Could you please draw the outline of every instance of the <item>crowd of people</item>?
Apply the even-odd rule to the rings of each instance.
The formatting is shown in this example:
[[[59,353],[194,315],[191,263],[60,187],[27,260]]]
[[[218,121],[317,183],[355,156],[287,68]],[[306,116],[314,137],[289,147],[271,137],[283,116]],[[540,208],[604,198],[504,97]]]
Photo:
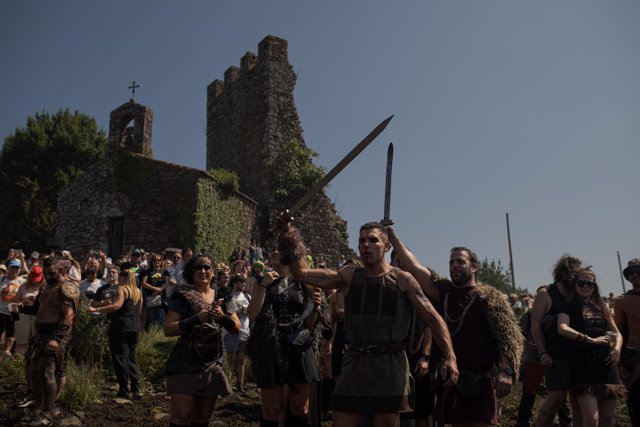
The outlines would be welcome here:
[[[170,397],[170,426],[207,426],[218,398],[233,392],[245,393],[245,371],[249,362],[260,394],[261,426],[308,426],[331,417],[335,426],[443,426],[489,426],[498,424],[498,400],[509,394],[520,379],[522,394],[516,426],[552,426],[557,415],[560,426],[612,426],[616,400],[626,399],[633,426],[640,426],[640,258],[629,261],[623,275],[634,287],[623,295],[602,297],[595,272],[574,256],[562,255],[553,268],[553,283],[539,287],[535,296],[526,293],[505,295],[493,287],[477,281],[478,257],[469,247],[453,247],[449,254],[449,278],[442,277],[418,261],[391,226],[371,222],[360,227],[358,258],[339,257],[332,266],[325,258],[312,259],[293,221],[284,214],[277,219],[277,237],[267,251],[253,240],[247,249],[238,244],[228,260],[217,261],[204,252],[172,248],[152,254],[136,248],[112,260],[100,250],[89,250],[79,262],[65,249],[43,254],[12,249],[0,269],[0,331],[2,358],[24,357],[27,394],[16,405],[26,410],[24,421],[33,425],[47,425],[60,411],[57,403],[65,383],[66,352],[77,312],[84,306],[94,316],[107,316],[109,349],[118,385],[116,398],[136,400],[144,394],[135,352],[140,332],[158,324],[167,336],[179,337],[166,362],[166,390]],[[546,390],[544,401],[535,415],[532,407],[542,387]],[[317,419],[310,420],[310,400],[313,396],[318,401]]]

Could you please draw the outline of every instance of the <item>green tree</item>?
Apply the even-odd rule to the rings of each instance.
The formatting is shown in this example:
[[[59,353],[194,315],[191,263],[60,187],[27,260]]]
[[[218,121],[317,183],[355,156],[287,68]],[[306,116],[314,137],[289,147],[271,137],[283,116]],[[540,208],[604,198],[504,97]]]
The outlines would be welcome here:
[[[298,140],[294,140],[285,145],[274,161],[279,166],[270,168],[270,186],[276,205],[281,207],[288,206],[300,198],[319,180],[324,176],[325,172],[324,168],[317,166],[312,163],[312,159],[318,155],[316,153]]]
[[[81,175],[92,165],[104,158],[107,147],[107,139],[103,130],[99,129],[94,118],[76,111],[72,113],[66,108],[52,115],[46,112],[38,113],[33,117],[29,117],[25,126],[16,129],[15,133],[5,137],[4,144],[0,153],[0,198],[3,206],[0,210],[0,224],[3,224],[3,231],[0,237],[0,248],[4,254],[9,247],[23,246],[27,249],[46,249],[47,239],[54,236],[57,216],[57,199],[59,191]]]
[[[513,291],[511,278],[509,270],[503,267],[500,260],[496,261],[495,259],[489,260],[486,258],[479,263],[479,268],[476,274],[476,279],[481,282],[490,285],[507,294],[512,293]]]

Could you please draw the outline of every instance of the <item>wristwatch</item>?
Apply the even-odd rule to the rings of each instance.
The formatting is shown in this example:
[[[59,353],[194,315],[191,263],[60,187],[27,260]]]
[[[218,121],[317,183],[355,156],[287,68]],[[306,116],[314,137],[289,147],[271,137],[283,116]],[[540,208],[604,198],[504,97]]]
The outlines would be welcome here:
[[[500,372],[502,372],[509,376],[513,377],[515,373],[512,367],[508,366],[501,369]]]

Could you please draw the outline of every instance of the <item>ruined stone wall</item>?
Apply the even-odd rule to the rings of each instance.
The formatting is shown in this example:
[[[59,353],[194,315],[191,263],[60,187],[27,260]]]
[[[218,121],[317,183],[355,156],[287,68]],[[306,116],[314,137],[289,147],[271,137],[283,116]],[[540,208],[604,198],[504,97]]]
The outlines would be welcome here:
[[[303,133],[296,107],[293,92],[297,78],[288,60],[288,41],[272,36],[267,36],[258,44],[258,54],[248,53],[241,58],[240,67],[230,66],[224,74],[224,81],[214,80],[207,89],[207,168],[223,168],[234,172],[239,176],[240,190],[258,202],[259,227],[264,239],[269,219],[283,207],[275,205],[269,182],[269,170],[284,144],[297,140],[304,144]],[[335,205],[322,193],[304,211],[304,224],[300,221],[299,225],[304,238],[313,253],[326,256],[329,260],[336,260],[340,254],[349,254],[345,222],[336,214]]]
[[[56,233],[56,244],[71,251],[75,256],[82,257],[89,248],[99,248],[105,251],[108,247],[109,217],[124,217],[123,248],[140,247],[148,251],[160,251],[167,247],[179,247],[190,246],[197,250],[204,249],[214,251],[220,259],[228,257],[237,239],[250,239],[255,224],[255,202],[241,194],[222,195],[217,189],[215,180],[202,171],[152,159],[119,150],[112,158],[94,167],[60,193],[58,204],[58,223]],[[225,241],[214,247],[210,237],[201,238],[197,235],[202,222],[212,222],[219,221],[227,225],[216,227],[218,240]],[[203,207],[202,183],[208,186],[210,203]],[[108,254],[114,258],[119,254]]]
[[[269,35],[260,42],[257,56],[252,53],[245,54],[241,61],[240,68],[233,66],[229,67],[224,74],[224,81],[216,80],[209,85],[207,97],[207,169],[218,167],[234,171],[239,178],[241,192],[260,202],[269,201],[267,165],[276,157],[282,144],[295,140],[303,142],[302,132],[293,96],[296,76],[288,62],[287,41]]]

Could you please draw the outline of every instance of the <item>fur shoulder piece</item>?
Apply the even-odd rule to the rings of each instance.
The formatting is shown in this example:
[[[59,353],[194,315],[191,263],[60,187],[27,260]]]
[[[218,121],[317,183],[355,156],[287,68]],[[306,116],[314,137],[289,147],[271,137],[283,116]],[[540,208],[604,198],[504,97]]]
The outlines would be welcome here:
[[[280,254],[280,262],[285,265],[289,265],[305,257],[307,253],[306,249],[299,231],[295,228],[293,228],[288,232],[280,235],[278,241],[278,251]]]
[[[181,303],[191,305],[196,313],[202,310],[206,310],[210,309],[210,305],[203,300],[202,294],[189,285],[178,285],[175,289],[172,295],[172,298],[177,300]]]
[[[490,326],[491,331],[496,341],[498,348],[505,356],[511,365],[516,375],[516,380],[520,371],[521,357],[524,351],[524,340],[514,314],[500,291],[491,286],[483,284],[478,284],[477,288],[477,292],[483,304],[485,313]]]

